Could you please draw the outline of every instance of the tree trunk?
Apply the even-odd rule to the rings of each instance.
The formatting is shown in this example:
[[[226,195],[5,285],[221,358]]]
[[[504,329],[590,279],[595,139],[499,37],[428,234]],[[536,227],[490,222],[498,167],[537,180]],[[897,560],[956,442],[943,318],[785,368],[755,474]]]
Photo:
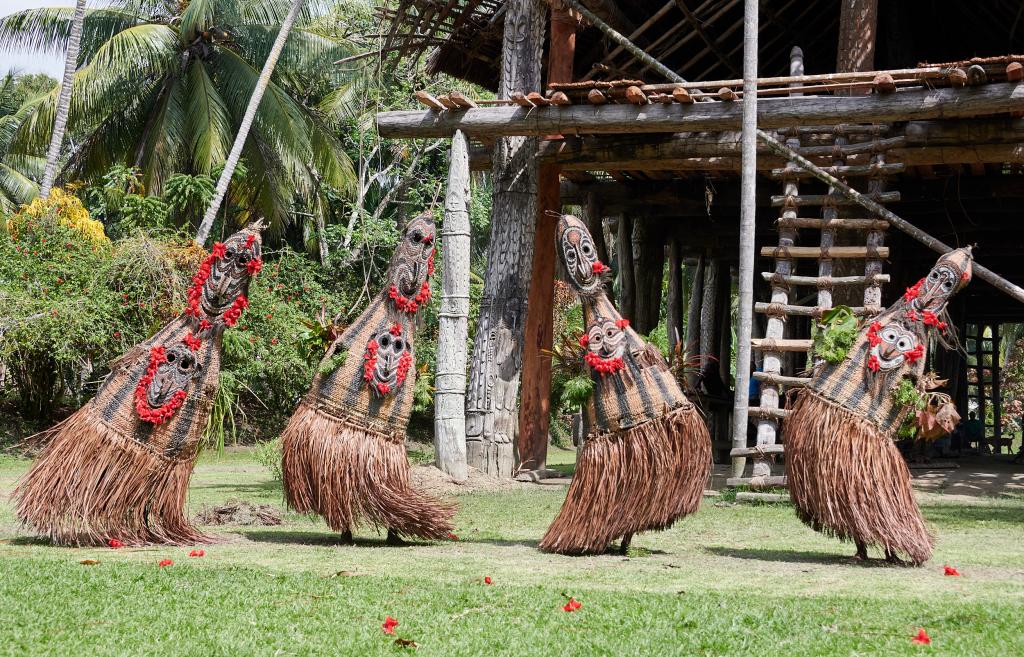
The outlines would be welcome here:
[[[687,356],[691,359],[701,354],[700,348],[701,336],[701,324],[700,319],[703,302],[704,284],[706,265],[706,257],[702,254],[698,259],[693,275],[693,282],[688,301],[688,310],[686,332],[686,343],[685,347]],[[687,374],[688,385],[691,389],[695,389],[699,383],[700,373],[696,367],[693,371]]]
[[[587,202],[585,207],[586,223],[593,239],[599,260],[606,265],[610,265],[611,257],[606,239],[603,218],[603,208],[598,194],[590,191],[587,195]],[[614,301],[614,296],[611,284],[605,284],[605,291],[609,298]]]
[[[711,394],[718,394],[721,390],[720,382],[717,375],[718,369],[717,361],[718,349],[716,325],[718,317],[718,305],[721,262],[717,259],[706,256],[705,278],[700,315],[700,355],[706,359],[702,364],[701,379],[706,391]]]
[[[470,179],[468,155],[468,139],[457,131],[452,141],[449,176],[445,204],[445,215],[441,233],[441,252],[443,256],[441,303],[437,349],[435,408],[435,450],[437,466],[457,481],[464,481],[467,476],[465,402],[470,275],[470,230],[469,213]]]
[[[198,229],[195,240],[202,247],[207,240],[214,221],[222,203],[238,163],[263,96],[269,86],[274,69],[299,12],[306,0],[294,0],[282,24],[253,91],[234,142],[217,185],[214,197]]]
[[[668,256],[668,293],[666,319],[666,330],[670,353],[674,353],[677,343],[684,339],[683,328],[683,278],[681,252],[681,246],[678,239],[674,237],[669,241]]]
[[[719,317],[716,327],[719,333],[718,371],[720,379],[726,392],[729,390],[732,373],[732,314],[731,310],[732,298],[731,272],[729,266],[723,263],[720,272],[720,283],[718,291],[718,305]]]
[[[72,91],[83,29],[86,6],[86,0],[77,0],[65,60],[65,67],[55,115],[55,124],[48,149],[43,179],[40,188],[40,198],[47,199],[56,180],[58,162],[69,115]]]
[[[620,301],[619,308],[623,317],[630,320],[635,320],[636,301],[636,293],[633,250],[633,220],[628,214],[622,214],[618,219],[617,240],[617,257]]]
[[[654,223],[650,218],[644,217],[634,222],[633,233],[635,281],[635,310],[634,327],[640,334],[647,335],[656,327],[660,318],[660,310],[664,264],[664,246],[659,232],[655,230]]]
[[[475,341],[467,400],[467,455],[470,464],[490,474],[509,477],[514,469],[513,443],[517,429],[518,414],[516,404],[519,382],[529,273],[532,267],[537,201],[538,164],[536,159],[537,139],[522,137],[505,137],[497,140],[493,157],[492,224],[484,286]],[[526,92],[540,88],[542,52],[546,7],[540,0],[509,0],[506,10],[499,97],[508,97],[515,91]]]

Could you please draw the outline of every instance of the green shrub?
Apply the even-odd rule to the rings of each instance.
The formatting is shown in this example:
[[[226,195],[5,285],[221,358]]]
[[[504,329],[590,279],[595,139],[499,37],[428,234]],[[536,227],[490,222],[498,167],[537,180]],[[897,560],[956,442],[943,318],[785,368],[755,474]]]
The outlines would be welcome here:
[[[280,437],[275,439],[265,441],[258,443],[255,452],[255,458],[258,463],[267,469],[276,481],[283,481],[282,466],[282,459]]]

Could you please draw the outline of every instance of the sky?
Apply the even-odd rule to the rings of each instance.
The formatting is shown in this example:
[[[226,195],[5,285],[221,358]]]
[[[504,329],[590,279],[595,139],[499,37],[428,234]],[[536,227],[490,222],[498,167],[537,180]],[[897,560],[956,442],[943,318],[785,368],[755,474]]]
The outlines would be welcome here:
[[[15,69],[22,73],[46,73],[59,80],[63,76],[64,60],[63,53],[58,54],[6,50],[0,50],[0,76],[10,69]],[[75,6],[75,0],[0,0],[0,17],[31,8],[65,6]]]

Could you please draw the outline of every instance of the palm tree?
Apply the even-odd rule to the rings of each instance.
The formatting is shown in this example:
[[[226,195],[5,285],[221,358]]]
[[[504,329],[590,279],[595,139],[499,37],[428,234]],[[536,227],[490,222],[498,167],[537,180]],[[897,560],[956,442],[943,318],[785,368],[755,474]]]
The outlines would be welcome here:
[[[86,6],[86,0],[77,0],[71,28],[65,60],[65,66],[57,106],[55,123],[47,152],[46,161],[42,183],[40,189],[40,196],[44,199],[48,198],[56,177],[58,160],[69,115],[72,89],[83,29]]]
[[[249,102],[244,116],[223,170],[219,179],[213,199],[198,229],[195,241],[201,246],[205,244],[238,163],[257,111],[268,86],[277,62],[290,33],[293,28],[299,11],[306,0],[294,0],[292,5],[280,28]],[[324,258],[326,247],[321,243],[321,256]]]
[[[267,59],[294,0],[113,0],[107,8],[86,10],[77,70],[74,81],[68,127],[76,141],[62,175],[68,179],[93,177],[120,163],[141,168],[148,193],[160,194],[167,179],[176,173],[209,174],[225,162],[260,77],[259,69]],[[306,104],[316,101],[294,83],[315,71],[331,78],[324,88],[345,86],[331,62],[353,51],[352,45],[322,30],[318,24],[334,6],[319,0],[301,10],[240,152],[248,172],[236,191],[253,211],[269,220],[272,231],[280,231],[291,221],[296,201],[312,212],[328,212],[318,197],[330,189],[348,191],[354,176],[351,163],[320,113]],[[68,8],[32,9],[0,19],[0,46],[58,51],[66,46],[73,22]],[[27,152],[51,140],[57,96],[54,92],[36,102],[15,136],[12,145]]]
[[[13,151],[11,144],[28,111],[24,106],[17,90],[17,78],[13,72],[8,72],[0,81],[0,214],[12,214],[21,205],[29,202],[38,194],[39,188],[35,181],[42,175],[45,161],[40,157],[34,157]]]

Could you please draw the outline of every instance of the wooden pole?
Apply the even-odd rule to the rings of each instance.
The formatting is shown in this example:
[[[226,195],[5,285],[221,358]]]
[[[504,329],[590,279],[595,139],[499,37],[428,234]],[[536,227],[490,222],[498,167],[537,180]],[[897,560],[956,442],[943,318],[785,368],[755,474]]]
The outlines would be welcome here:
[[[918,228],[870,198],[853,189],[808,160],[780,143],[773,136],[759,129],[756,136],[773,152],[788,159],[840,193],[843,197],[861,206],[929,248],[939,253],[948,253],[954,249]],[[1018,301],[1024,303],[1024,289],[1010,282],[975,261],[972,266],[974,275]]]
[[[636,293],[633,248],[633,217],[627,213],[622,213],[619,218],[617,230],[617,260],[619,284],[619,309],[623,317],[630,320],[635,320],[635,305]]]
[[[706,256],[702,253],[698,258],[693,275],[693,281],[688,299],[688,308],[685,344],[686,353],[691,358],[700,353],[701,330],[700,325],[700,316],[703,299],[704,280],[706,265]],[[687,376],[688,387],[695,389],[699,383],[700,375],[699,368],[694,368]]]
[[[542,163],[539,169],[537,213],[534,256],[528,301],[523,358],[523,378],[530,383],[522,388],[519,421],[520,429],[517,445],[519,471],[541,471],[545,469],[549,435],[551,372],[551,357],[544,354],[551,352],[553,341],[553,309],[556,248],[556,226],[561,212],[559,166],[555,163]],[[550,14],[548,69],[548,82],[571,82],[572,78],[577,21],[563,8],[553,4]]]
[[[677,344],[685,339],[683,332],[683,274],[682,251],[679,238],[673,237],[669,240],[668,257],[668,290],[666,328],[667,334],[667,343],[669,347],[670,353],[674,353]]]
[[[747,447],[747,439],[750,371],[755,249],[756,211],[757,105],[756,86],[758,58],[758,0],[745,0],[744,19],[744,93],[742,123],[740,235],[739,248],[736,362],[732,445],[734,449]],[[745,466],[745,457],[733,457],[733,477],[742,477]]]
[[[740,129],[742,121],[742,100],[737,102],[699,102],[688,105],[658,103],[645,105],[619,104],[536,107],[495,107],[443,112],[408,110],[377,113],[376,118],[378,131],[383,138],[426,138],[449,137],[459,128],[473,137],[493,137],[514,135],[585,134],[621,134],[695,132]],[[986,114],[1000,114],[1018,111],[1024,104],[1024,82],[988,84],[976,87],[909,90],[896,93],[849,97],[821,96],[786,97],[758,99],[758,125],[764,129],[779,129],[802,125],[903,122],[930,119],[970,118]]]
[[[469,150],[468,140],[463,133],[457,131],[452,141],[449,173],[445,202],[445,215],[441,233],[441,251],[443,258],[436,375],[435,380],[435,454],[438,467],[457,481],[465,481],[467,474],[465,405],[470,278],[470,237],[469,207],[470,193]]]
[[[857,72],[870,71],[874,66],[878,12],[878,0],[841,0],[836,70],[842,72]],[[871,84],[860,88],[862,93],[870,92]]]

